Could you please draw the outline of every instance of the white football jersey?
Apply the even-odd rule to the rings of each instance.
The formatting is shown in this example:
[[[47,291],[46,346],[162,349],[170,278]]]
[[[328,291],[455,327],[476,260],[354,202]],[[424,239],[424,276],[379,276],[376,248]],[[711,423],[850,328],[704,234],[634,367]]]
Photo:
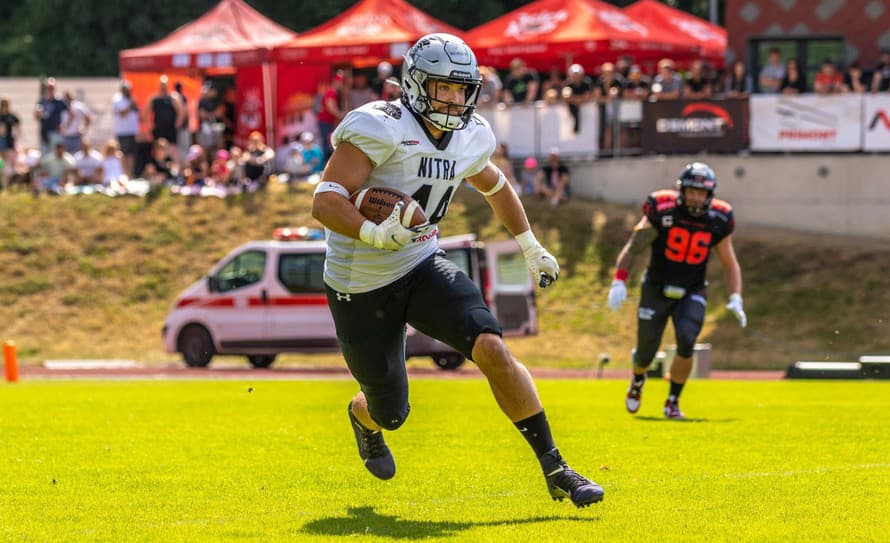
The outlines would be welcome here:
[[[484,170],[495,147],[495,139],[488,122],[475,114],[465,129],[445,132],[439,144],[430,136],[425,127],[400,101],[375,101],[360,107],[348,113],[333,133],[332,142],[335,147],[342,142],[348,142],[364,152],[375,166],[362,188],[380,186],[390,187],[408,194],[421,205],[427,218],[433,223],[438,223],[446,213],[452,197],[463,180]],[[326,229],[327,251],[325,267],[325,282],[336,291],[347,293],[363,293],[382,287],[400,278],[437,250],[438,244],[434,233],[398,251],[376,249],[358,240]]]

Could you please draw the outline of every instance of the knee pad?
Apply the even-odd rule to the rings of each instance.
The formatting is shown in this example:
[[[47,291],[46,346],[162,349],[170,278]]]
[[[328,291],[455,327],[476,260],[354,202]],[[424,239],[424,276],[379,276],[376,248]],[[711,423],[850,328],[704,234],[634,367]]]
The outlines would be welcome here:
[[[373,420],[384,429],[392,431],[397,429],[404,424],[410,412],[410,406],[406,404],[404,407],[388,405],[378,407],[369,405],[369,412]]]

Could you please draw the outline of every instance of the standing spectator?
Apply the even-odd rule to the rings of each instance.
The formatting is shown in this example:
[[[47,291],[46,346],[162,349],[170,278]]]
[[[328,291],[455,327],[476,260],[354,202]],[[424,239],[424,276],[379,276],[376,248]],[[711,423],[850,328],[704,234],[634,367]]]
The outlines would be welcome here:
[[[127,81],[122,81],[120,91],[113,96],[112,103],[113,116],[112,122],[116,138],[123,156],[124,170],[129,178],[134,176],[134,164],[136,149],[136,136],[139,132],[140,124],[140,116],[138,106],[131,95],[131,84]]]
[[[692,100],[709,99],[712,95],[712,85],[707,75],[703,62],[700,60],[693,60],[690,66],[690,70],[685,79],[683,89],[683,97]]]
[[[482,79],[482,85],[480,89],[477,103],[481,105],[489,105],[497,102],[502,89],[502,84],[496,70],[489,66],[480,66],[479,68]]]
[[[865,93],[870,87],[870,82],[866,81],[864,74],[858,62],[852,62],[843,76],[843,87],[847,92],[860,93],[858,94]]]
[[[4,190],[8,187],[10,178],[13,172],[16,159],[16,141],[19,137],[20,133],[20,119],[11,111],[9,98],[0,98],[0,162],[5,162],[5,167],[2,168],[2,186]]]
[[[800,72],[799,65],[796,59],[792,58],[787,61],[785,75],[780,83],[779,92],[785,95],[800,94],[808,92],[806,81]]]
[[[162,138],[173,144],[169,148],[173,160],[178,163],[180,158],[175,143],[177,139],[177,128],[181,123],[183,115],[181,102],[169,92],[167,76],[161,76],[159,80],[159,91],[150,101],[149,111],[151,112],[151,131],[153,139]]]
[[[641,68],[637,65],[632,65],[629,70],[627,79],[625,83],[623,98],[630,100],[644,100],[648,98],[650,91],[650,82],[648,78],[642,74]]]
[[[343,116],[343,112],[341,108],[341,94],[343,87],[345,78],[345,74],[342,70],[338,70],[334,75],[330,86],[323,93],[317,118],[321,140],[322,148],[324,152],[324,160],[325,164],[333,151],[331,144],[330,137],[334,129]]]
[[[549,199],[552,206],[556,206],[563,200],[568,198],[569,194],[569,170],[560,160],[559,150],[555,148],[550,151],[547,164],[542,167],[535,178],[534,183],[534,194],[539,197]]]
[[[813,89],[814,93],[823,95],[844,93],[845,89],[843,85],[843,76],[837,72],[835,65],[831,60],[827,59],[822,62],[820,71],[816,76],[813,83]]]
[[[388,77],[384,83],[381,99],[389,101],[400,99],[402,94],[400,83],[398,79],[394,77]]]
[[[73,174],[75,161],[72,155],[66,151],[63,143],[60,141],[55,144],[53,152],[43,155],[40,160],[36,175],[32,181],[36,193],[47,191],[49,194],[58,195],[63,192],[63,188],[68,182],[69,176]]]
[[[733,64],[730,72],[726,74],[724,86],[727,98],[746,98],[753,92],[753,81],[743,60],[736,60]]]
[[[555,65],[550,68],[548,79],[544,80],[541,85],[541,95],[552,89],[557,91],[557,93],[561,93],[566,83],[566,78],[562,73],[559,66]]]
[[[593,95],[600,108],[600,120],[602,148],[610,150],[613,146],[615,126],[618,117],[617,108],[623,92],[623,82],[616,73],[614,63],[606,62],[600,66],[600,75],[593,87]]]
[[[626,82],[629,78],[631,69],[634,65],[633,62],[633,58],[629,55],[620,55],[615,64],[616,74],[617,72],[618,76]]]
[[[885,49],[880,52],[878,64],[875,67],[872,72],[871,87],[872,92],[887,92],[890,88],[890,50]]]
[[[60,131],[67,151],[71,153],[75,153],[81,149],[81,142],[85,137],[92,122],[92,116],[86,104],[80,100],[76,99],[70,91],[65,91],[64,96],[64,100],[67,104],[67,109],[62,112]]]
[[[680,98],[683,83],[679,76],[674,72],[674,62],[670,59],[663,59],[658,62],[658,73],[653,80],[651,88],[651,94],[658,100],[671,100]]]
[[[511,160],[508,152],[507,145],[503,143],[498,143],[490,159],[493,164],[499,168],[506,178],[508,183],[512,186],[514,190],[517,194],[521,194],[521,188],[516,178]]]
[[[190,124],[190,112],[188,104],[188,100],[183,91],[183,86],[181,82],[177,81],[174,85],[174,91],[172,95],[179,100],[182,111],[182,117],[177,126],[177,138],[176,143],[178,150],[180,156],[184,156],[192,143],[192,136]]]
[[[358,107],[375,100],[376,98],[375,94],[368,84],[367,76],[361,73],[355,73],[353,76],[353,82],[348,94],[348,103],[351,108]]]
[[[235,87],[227,87],[223,93],[223,99],[217,108],[217,118],[223,123],[223,138],[222,147],[229,150],[234,144],[234,139],[237,132],[237,96]],[[208,154],[212,156],[214,153],[208,150]]]
[[[383,61],[378,64],[375,78],[371,82],[370,87],[375,96],[375,99],[382,99],[388,101],[388,99],[384,97],[384,86],[385,82],[393,73],[393,67],[388,61]]]
[[[202,94],[198,103],[198,111],[199,126],[197,138],[197,144],[201,145],[203,148],[213,152],[221,146],[221,137],[220,123],[218,117],[218,90],[207,80],[202,87]]]
[[[62,119],[62,113],[69,108],[67,104],[56,96],[56,81],[52,76],[45,80],[44,85],[43,94],[36,106],[34,114],[36,118],[40,123],[41,153],[48,154],[54,147],[55,143],[62,141],[60,130]]]
[[[761,93],[773,94],[778,92],[781,82],[785,75],[785,67],[782,62],[780,51],[778,48],[770,48],[768,55],[768,62],[761,70],[759,76],[759,87]]]
[[[574,121],[574,133],[580,132],[580,109],[582,104],[590,101],[593,95],[594,87],[593,83],[589,77],[585,75],[583,67],[579,64],[572,64],[568,70],[568,77],[561,91],[562,96]]]
[[[536,73],[528,69],[524,61],[518,58],[514,58],[510,64],[510,71],[504,81],[504,86],[502,94],[502,101],[509,104],[531,104],[536,100],[539,88],[539,81]]]

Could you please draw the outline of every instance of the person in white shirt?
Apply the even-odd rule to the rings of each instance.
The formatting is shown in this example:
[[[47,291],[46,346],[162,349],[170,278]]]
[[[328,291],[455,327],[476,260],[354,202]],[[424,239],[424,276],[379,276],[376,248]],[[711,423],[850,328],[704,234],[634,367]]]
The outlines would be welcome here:
[[[436,226],[445,215],[455,192],[465,180],[483,196],[522,249],[530,275],[544,288],[559,277],[558,261],[534,238],[522,204],[502,172],[489,161],[496,144],[490,125],[474,112],[482,81],[474,53],[461,39],[441,33],[424,36],[407,52],[402,69],[402,99],[398,102],[374,101],[348,113],[331,136],[334,150],[315,193],[312,215],[325,226],[327,245],[324,276],[328,300],[343,355],[361,390],[349,401],[348,414],[362,461],[375,478],[388,479],[395,475],[395,461],[383,438],[382,429],[395,430],[404,423],[410,410],[404,348],[407,324],[446,343],[476,363],[488,380],[498,405],[529,443],[541,465],[550,495],[555,499],[569,498],[579,508],[603,500],[603,488],[569,468],[556,447],[534,383],[525,366],[513,357],[501,338],[502,329],[488,308],[477,285],[439,250]],[[413,229],[405,228],[400,221],[401,201],[389,217],[378,225],[362,216],[348,197],[365,187],[387,187],[407,193],[422,207],[429,222]]]
[[[75,185],[87,185],[102,184],[103,178],[103,168],[104,158],[101,153],[91,147],[87,140],[83,139],[81,145],[81,150],[77,151],[73,156],[74,160],[74,167],[76,174]]]
[[[88,107],[84,102],[75,98],[69,90],[64,93],[64,100],[68,105],[68,109],[62,112],[60,130],[66,149],[69,153],[74,153],[80,150],[82,138],[86,135],[92,122],[92,116]]]
[[[112,121],[115,136],[123,156],[124,170],[128,177],[134,177],[134,160],[136,149],[136,137],[140,130],[140,110],[131,94],[131,83],[123,80],[120,87],[120,91],[113,96],[112,103],[113,114]]]

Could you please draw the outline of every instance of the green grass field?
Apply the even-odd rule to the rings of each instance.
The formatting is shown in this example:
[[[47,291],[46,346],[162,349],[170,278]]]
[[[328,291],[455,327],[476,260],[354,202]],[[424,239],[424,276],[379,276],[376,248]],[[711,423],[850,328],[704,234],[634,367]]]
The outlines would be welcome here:
[[[584,510],[550,500],[538,468],[524,440],[498,411],[484,380],[415,380],[412,384],[412,415],[401,430],[387,435],[399,470],[389,482],[377,481],[361,467],[344,409],[356,386],[350,381],[116,381],[34,381],[0,387],[0,541],[343,541],[570,541],[886,541],[890,520],[890,384],[877,382],[744,382],[692,381],[682,401],[691,422],[669,422],[660,418],[666,383],[649,382],[638,418],[623,413],[624,381],[544,380],[538,385],[565,459],[606,488],[605,502]]]

